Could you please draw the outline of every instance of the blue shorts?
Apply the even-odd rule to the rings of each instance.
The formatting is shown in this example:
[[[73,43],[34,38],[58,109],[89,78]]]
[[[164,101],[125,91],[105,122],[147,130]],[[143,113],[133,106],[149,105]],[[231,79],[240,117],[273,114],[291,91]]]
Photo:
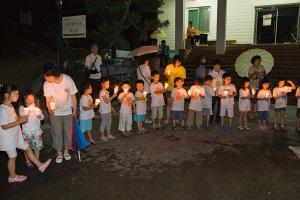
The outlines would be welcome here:
[[[137,122],[141,122],[145,121],[145,115],[141,115],[135,114],[134,117],[134,121]]]
[[[268,116],[268,111],[260,111],[256,112],[258,113],[258,120],[267,120]]]
[[[171,116],[172,120],[184,120],[185,118],[185,111],[171,111]]]
[[[80,120],[80,128],[82,132],[82,133],[89,132],[92,130],[92,119],[89,119],[85,120]]]

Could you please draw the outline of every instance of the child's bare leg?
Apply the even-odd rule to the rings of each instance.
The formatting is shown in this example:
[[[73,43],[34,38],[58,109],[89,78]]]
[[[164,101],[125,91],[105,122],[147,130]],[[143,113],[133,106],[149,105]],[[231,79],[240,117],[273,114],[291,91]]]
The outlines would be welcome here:
[[[284,126],[284,111],[281,111],[280,114],[280,118],[281,126]]]
[[[29,146],[25,151],[30,161],[34,164],[39,168],[43,165],[42,164],[39,160],[39,159],[36,158],[31,148]]]
[[[142,122],[137,122],[138,130],[141,130],[142,128]]]
[[[24,151],[24,153],[25,159],[27,164],[31,164],[31,163],[28,157]]]
[[[208,125],[210,120],[210,116],[209,114],[206,118],[206,125]]]
[[[221,116],[221,126],[224,126],[224,116]]]
[[[239,126],[243,127],[242,126],[242,121],[244,117],[244,112],[240,112],[239,121]]]
[[[34,154],[37,159],[39,160],[40,156],[40,151],[36,150],[34,150]],[[26,155],[26,154],[25,153],[25,155]]]
[[[186,121],[182,120],[181,121],[181,126],[183,127],[184,126],[184,122]]]
[[[232,119],[234,118],[230,117],[229,118],[229,126],[231,129],[232,125]]]
[[[266,126],[266,120],[263,120],[263,126]]]
[[[274,126],[277,126],[277,124],[278,112],[274,112]]]
[[[247,127],[248,126],[247,119],[247,112],[244,112],[244,126]]]
[[[172,120],[173,123],[173,127],[176,127],[176,120]]]
[[[9,158],[8,161],[7,165],[9,173],[9,177],[13,179],[16,178],[15,166],[16,158],[16,157],[12,158]]]
[[[93,139],[92,132],[91,130],[90,132],[89,130],[88,135],[89,140],[92,140]],[[105,132],[101,133],[101,137],[102,135],[103,134],[104,137],[104,133]]]

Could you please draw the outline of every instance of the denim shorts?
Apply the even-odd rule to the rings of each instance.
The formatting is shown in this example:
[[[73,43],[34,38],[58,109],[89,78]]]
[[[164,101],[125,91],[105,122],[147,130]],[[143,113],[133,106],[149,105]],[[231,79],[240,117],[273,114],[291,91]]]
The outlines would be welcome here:
[[[268,111],[260,111],[256,112],[258,113],[258,120],[267,120],[268,116]]]
[[[134,117],[134,121],[137,122],[141,122],[145,121],[145,115],[141,115],[135,114]]]
[[[82,133],[89,132],[92,130],[92,119],[89,119],[85,120],[80,120],[80,128],[82,132]]]
[[[171,116],[172,120],[184,120],[185,118],[185,111],[171,111]]]

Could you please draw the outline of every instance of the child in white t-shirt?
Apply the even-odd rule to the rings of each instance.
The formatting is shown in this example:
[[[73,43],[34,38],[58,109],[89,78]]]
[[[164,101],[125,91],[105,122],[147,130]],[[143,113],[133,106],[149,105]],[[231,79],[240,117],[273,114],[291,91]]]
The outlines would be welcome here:
[[[12,104],[17,102],[19,97],[19,90],[15,85],[11,84],[4,84],[1,88],[1,99],[3,99],[0,106],[0,151],[5,151],[9,158],[7,166],[9,174],[8,181],[10,183],[14,183],[26,181],[27,177],[23,175],[17,175],[15,171],[16,165],[15,167],[17,155],[17,149],[21,149],[25,151],[29,159],[34,165],[38,167],[39,171],[43,173],[47,169],[51,162],[51,159],[48,159],[45,163],[41,163],[35,156],[32,150],[28,144],[24,140],[20,126],[22,124],[28,122],[28,116],[22,116],[18,117],[16,113]]]
[[[188,113],[187,122],[186,123],[188,131],[189,129],[190,131],[194,123],[194,117],[195,119],[196,128],[201,129],[203,124],[202,113],[203,103],[202,105],[202,100],[205,96],[205,91],[202,85],[203,85],[203,81],[201,78],[197,78],[194,85],[189,89],[188,94],[191,100],[190,101]]]
[[[185,114],[184,107],[185,99],[188,98],[188,95],[185,89],[182,87],[184,83],[184,81],[182,78],[178,77],[177,76],[174,80],[175,85],[176,87],[172,90],[171,97],[171,114],[173,125],[172,129],[175,131],[177,130],[176,126],[176,122],[177,120],[181,121],[181,125],[183,129],[184,127]]]
[[[270,106],[270,99],[272,98],[272,94],[270,90],[269,89],[269,85],[270,85],[269,81],[265,79],[265,80],[262,81],[262,89],[260,90],[259,91],[257,95],[258,105],[257,111],[258,113],[258,120],[259,124],[258,129],[262,131],[266,131],[268,128],[266,124],[267,119]]]
[[[287,83],[288,83],[292,86],[285,86],[285,81],[283,78],[279,78],[277,82],[277,87],[273,89],[273,97],[275,100],[275,104],[274,123],[274,130],[276,131],[280,131],[280,130],[285,132],[288,131],[284,124],[284,115],[286,110],[287,104],[287,93],[289,93],[296,89],[296,87],[292,81],[288,80]],[[280,114],[280,121],[281,125],[279,129],[277,121],[278,119],[278,114]]]
[[[122,136],[127,137],[131,136],[133,135],[132,130],[132,109],[135,105],[134,104],[134,100],[135,100],[134,96],[132,92],[130,92],[131,87],[129,82],[127,81],[126,81],[122,83],[121,87],[123,91],[123,92],[119,94],[118,99],[121,104],[120,113],[119,125],[119,129],[122,133]]]
[[[161,82],[159,82],[160,76],[159,72],[156,70],[155,69],[152,73],[153,81],[150,86],[151,98],[151,112],[153,124],[153,129],[162,129],[163,127],[161,123],[161,121],[163,117],[163,111],[165,103],[163,94],[166,92],[165,88]]]
[[[221,119],[221,131],[224,130],[224,117],[227,115],[229,119],[229,129],[232,130],[232,121],[234,114],[234,98],[237,94],[235,85],[231,84],[231,82],[232,78],[230,74],[224,72],[223,79],[224,84],[219,88],[218,93],[218,94],[221,99],[220,115]]]
[[[244,79],[243,77],[243,83],[242,87],[239,91],[239,109],[240,113],[239,122],[239,130],[243,131],[244,130],[250,130],[250,129],[247,124],[247,113],[250,111],[251,107],[250,98],[252,98],[254,94],[251,94],[251,92],[249,88],[250,84],[249,80],[246,76]],[[244,122],[244,126],[243,124]]]
[[[135,111],[134,120],[137,124],[138,130],[138,134],[144,134],[148,131],[144,128],[143,127],[143,121],[145,121],[146,112],[147,108],[147,93],[144,89],[144,81],[142,80],[137,80],[136,83],[136,88],[137,90],[135,94],[135,108],[134,113]]]
[[[95,116],[94,110],[93,108],[97,106],[93,104],[93,100],[91,96],[93,88],[92,89],[91,83],[87,82],[83,82],[81,85],[82,94],[80,100],[80,128],[83,134],[87,133],[90,144],[91,144],[95,145],[96,143],[93,138],[92,133],[92,120]]]
[[[297,99],[297,109],[296,113],[297,123],[296,132],[300,133],[300,86],[299,86],[296,91],[296,94],[295,95]]]
[[[206,118],[205,123],[206,121],[206,126],[209,126],[210,116],[213,115],[212,108],[212,98],[215,94],[215,92],[212,87],[212,80],[213,80],[212,76],[208,75],[206,75],[204,79],[204,83],[203,87],[205,91],[205,96],[202,100],[203,107],[202,110],[202,115]]]
[[[112,108],[111,102],[116,96],[117,98],[118,89],[117,85],[114,89],[114,93],[111,97],[108,90],[110,86],[110,82],[108,78],[104,77],[102,77],[101,80],[101,86],[102,88],[99,94],[100,103],[99,110],[101,121],[100,125],[101,139],[102,141],[106,141],[115,139],[115,138],[111,133],[112,116],[111,113],[113,110],[113,106]],[[106,132],[106,137],[105,134],[105,130]]]
[[[40,121],[44,119],[44,115],[42,113],[41,109],[36,106],[35,103],[35,97],[32,91],[29,90],[25,93],[24,98],[24,105],[26,106],[20,106],[19,108],[19,112],[20,116],[28,116],[28,122],[23,124],[22,125],[22,130],[24,141],[30,144],[30,146],[34,151],[35,156],[38,160],[40,156],[40,152],[43,148],[43,140],[42,135],[41,122]],[[29,168],[33,167],[32,163],[31,163],[26,154],[25,153],[26,164],[28,168]]]

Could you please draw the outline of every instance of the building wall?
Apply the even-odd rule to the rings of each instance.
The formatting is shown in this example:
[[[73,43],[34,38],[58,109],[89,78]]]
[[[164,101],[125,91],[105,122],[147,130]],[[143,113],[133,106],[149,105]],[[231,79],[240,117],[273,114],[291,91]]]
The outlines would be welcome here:
[[[253,43],[254,38],[255,26],[255,7],[260,6],[276,5],[285,4],[300,3],[300,0],[227,0],[227,10],[226,33],[226,40],[236,40],[237,42],[242,44]],[[186,9],[185,16],[185,23],[184,27],[186,28],[188,23],[188,14],[187,10],[194,7],[211,6],[210,15],[210,32],[208,36],[208,40],[216,40],[216,31],[217,9],[217,0],[186,0],[185,5]],[[161,9],[164,13],[160,15],[160,19],[164,20],[168,19],[170,22],[170,26],[164,30],[167,34],[167,42],[173,50],[175,46],[175,0],[165,0],[165,5]]]

